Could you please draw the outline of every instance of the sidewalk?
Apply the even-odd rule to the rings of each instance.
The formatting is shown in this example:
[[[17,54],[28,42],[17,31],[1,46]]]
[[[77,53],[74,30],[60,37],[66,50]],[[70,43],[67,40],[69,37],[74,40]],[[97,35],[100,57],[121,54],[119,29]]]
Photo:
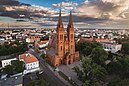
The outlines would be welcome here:
[[[72,80],[79,86],[83,85],[81,84],[83,83],[79,80],[77,75],[72,68],[76,66],[80,66],[80,62],[74,62],[73,64],[67,65],[63,65],[58,67],[60,71],[64,73],[67,77],[71,77]]]
[[[67,86],[71,86],[71,84],[67,81],[62,78],[58,73],[57,71],[53,71],[55,70],[48,64],[47,63],[48,68],[53,72],[54,72],[55,75],[67,85]]]

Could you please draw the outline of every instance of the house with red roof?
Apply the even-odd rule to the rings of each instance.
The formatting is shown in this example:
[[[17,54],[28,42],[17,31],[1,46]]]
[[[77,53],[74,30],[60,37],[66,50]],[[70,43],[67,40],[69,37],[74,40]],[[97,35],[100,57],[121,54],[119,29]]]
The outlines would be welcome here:
[[[43,41],[35,42],[35,50],[38,51],[39,49],[47,47],[49,43],[49,40],[45,40]]]
[[[28,53],[26,53],[19,55],[19,60],[24,62],[25,63],[25,67],[24,74],[26,74],[32,72],[39,71],[40,70],[39,66],[39,62],[37,58],[33,55],[27,52]]]

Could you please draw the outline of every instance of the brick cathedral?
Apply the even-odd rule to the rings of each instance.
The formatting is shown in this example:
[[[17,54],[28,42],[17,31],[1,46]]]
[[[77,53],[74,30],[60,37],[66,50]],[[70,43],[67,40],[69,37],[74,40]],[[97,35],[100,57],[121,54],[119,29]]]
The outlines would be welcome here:
[[[51,61],[50,62],[55,66],[58,66],[62,64],[71,64],[75,61],[80,60],[79,52],[75,52],[75,48],[74,35],[74,26],[72,20],[72,13],[70,12],[69,22],[67,28],[66,32],[68,33],[65,33],[65,29],[64,29],[61,15],[61,11],[60,9],[58,24],[57,23],[56,33],[51,36],[51,40],[50,40],[47,52],[47,59]]]

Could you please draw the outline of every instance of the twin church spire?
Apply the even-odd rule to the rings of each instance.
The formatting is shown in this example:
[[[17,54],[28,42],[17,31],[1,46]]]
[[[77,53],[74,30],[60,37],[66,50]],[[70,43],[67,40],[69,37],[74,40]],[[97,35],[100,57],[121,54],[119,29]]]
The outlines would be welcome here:
[[[75,52],[74,45],[74,29],[72,19],[72,12],[70,11],[69,23],[68,24],[67,28],[67,32],[65,35],[64,27],[63,26],[61,14],[61,10],[60,10],[58,23],[57,26],[57,54],[59,57],[63,57],[65,55],[64,52],[69,51],[70,54],[74,54],[72,53]],[[68,46],[67,44],[64,43],[68,43]],[[67,45],[67,47],[65,46]]]
[[[61,13],[61,8],[59,14],[59,18],[58,22],[57,27],[63,27],[63,25]],[[70,15],[69,20],[68,27],[71,26],[69,27],[73,26],[72,17],[72,12],[70,10]]]
[[[75,49],[74,34],[74,28],[72,20],[72,12],[70,12],[69,23],[68,22],[67,32],[64,31],[64,30],[61,14],[61,10],[60,8],[59,17],[58,23],[57,25],[56,32],[55,36],[51,37],[54,38],[51,40],[53,40],[51,44],[52,44],[50,48],[49,50],[48,48],[48,57],[52,63],[55,67],[61,65],[59,64],[64,64],[68,65],[66,64],[71,64],[75,61],[80,59],[79,56],[79,52],[78,55],[76,51],[75,53]],[[52,45],[54,44],[55,46]],[[51,52],[52,51],[54,52]]]

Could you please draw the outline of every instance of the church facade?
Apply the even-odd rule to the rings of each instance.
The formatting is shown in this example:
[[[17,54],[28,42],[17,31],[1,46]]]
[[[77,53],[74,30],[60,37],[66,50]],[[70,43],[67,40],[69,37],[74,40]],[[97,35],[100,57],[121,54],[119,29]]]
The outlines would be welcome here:
[[[72,13],[70,12],[69,22],[67,27],[66,34],[63,26],[63,24],[61,14],[61,10],[60,9],[58,24],[57,23],[56,33],[52,35],[51,39],[49,43],[48,49],[46,54],[47,58],[54,66],[58,66],[62,64],[71,64],[75,61],[80,60],[79,52],[75,52],[75,48],[74,35],[74,26],[72,20]]]

